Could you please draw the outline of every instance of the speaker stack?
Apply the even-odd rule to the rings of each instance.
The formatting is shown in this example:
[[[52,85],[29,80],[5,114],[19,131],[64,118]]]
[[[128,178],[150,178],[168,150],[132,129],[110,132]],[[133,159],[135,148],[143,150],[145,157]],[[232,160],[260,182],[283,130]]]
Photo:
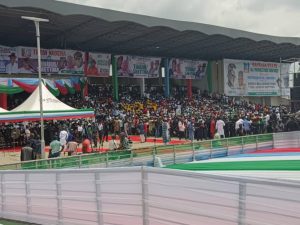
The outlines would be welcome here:
[[[290,91],[291,93],[291,106],[292,112],[296,112],[300,111],[300,73],[296,73],[295,72],[293,81],[294,80],[293,84],[294,84]]]

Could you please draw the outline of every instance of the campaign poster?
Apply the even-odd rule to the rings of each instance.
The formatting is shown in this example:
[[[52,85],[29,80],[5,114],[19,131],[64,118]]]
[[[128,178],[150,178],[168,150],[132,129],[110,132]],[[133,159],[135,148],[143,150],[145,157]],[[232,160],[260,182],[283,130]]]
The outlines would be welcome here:
[[[186,60],[182,59],[172,58],[169,62],[169,74],[170,78],[179,79],[201,79],[206,75],[206,71],[208,62],[207,61],[191,60]]]
[[[54,74],[75,75],[79,75],[84,76],[84,52],[72,50],[48,49],[41,49],[41,72],[44,73]],[[37,48],[17,46],[18,66],[18,73],[27,74],[38,73],[38,53]]]
[[[0,46],[0,73],[7,74],[17,74],[19,73],[18,68],[18,60],[16,52],[16,48],[9,47],[5,46]]]
[[[84,76],[85,60],[85,53],[81,51],[73,50],[68,50],[50,49],[49,52],[49,57],[51,61],[56,63],[57,67],[58,74],[71,75],[75,75]]]
[[[119,55],[115,56],[117,67],[117,71],[118,77],[125,77],[144,78],[155,78],[159,77],[159,73],[161,58],[147,57],[134,56],[124,55]]]
[[[88,61],[86,73],[86,76],[91,77],[109,77],[110,72],[111,56],[110,54],[96,53],[89,53],[88,56]]]
[[[226,95],[231,96],[280,96],[281,81],[280,76],[280,63],[268,62],[256,61],[238,60],[224,59],[224,91]]]
[[[289,99],[290,99],[290,89],[289,82],[290,74],[289,69],[290,71],[290,65],[292,64],[286,63],[281,63],[280,74],[280,80],[281,92],[281,96],[286,98]]]

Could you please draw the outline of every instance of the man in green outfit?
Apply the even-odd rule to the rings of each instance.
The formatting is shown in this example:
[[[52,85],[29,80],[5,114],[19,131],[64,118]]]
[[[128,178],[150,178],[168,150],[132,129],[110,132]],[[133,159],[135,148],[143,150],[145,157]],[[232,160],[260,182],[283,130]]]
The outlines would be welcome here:
[[[58,138],[55,138],[55,140],[53,140],[50,144],[49,158],[52,158],[59,157],[61,152],[62,152],[64,148],[58,140]]]

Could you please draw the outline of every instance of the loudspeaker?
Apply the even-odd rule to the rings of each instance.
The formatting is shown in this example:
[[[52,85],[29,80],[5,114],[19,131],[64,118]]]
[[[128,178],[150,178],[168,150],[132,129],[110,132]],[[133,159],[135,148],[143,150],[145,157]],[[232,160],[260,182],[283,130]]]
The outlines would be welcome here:
[[[295,73],[294,76],[294,80],[293,78],[294,82],[294,85],[292,86],[296,87],[300,87],[300,73]]]
[[[300,99],[300,84],[298,87],[294,87],[290,89],[291,97],[291,101],[299,101]]]

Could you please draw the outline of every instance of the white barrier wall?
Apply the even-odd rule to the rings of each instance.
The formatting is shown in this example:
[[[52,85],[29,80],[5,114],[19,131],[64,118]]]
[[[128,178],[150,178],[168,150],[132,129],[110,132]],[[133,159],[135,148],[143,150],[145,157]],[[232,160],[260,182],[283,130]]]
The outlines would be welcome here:
[[[1,217],[20,220],[42,224],[94,225],[98,224],[113,225],[181,225],[185,224],[198,225],[204,224],[215,225],[300,225],[300,183],[296,181],[291,182],[278,180],[274,181],[241,178],[225,176],[208,175],[191,172],[154,168],[133,167],[133,168],[98,169],[31,171],[1,171]]]
[[[298,131],[293,131],[295,132],[291,132],[275,133],[273,135],[273,144],[274,148],[300,148],[300,132]]]

